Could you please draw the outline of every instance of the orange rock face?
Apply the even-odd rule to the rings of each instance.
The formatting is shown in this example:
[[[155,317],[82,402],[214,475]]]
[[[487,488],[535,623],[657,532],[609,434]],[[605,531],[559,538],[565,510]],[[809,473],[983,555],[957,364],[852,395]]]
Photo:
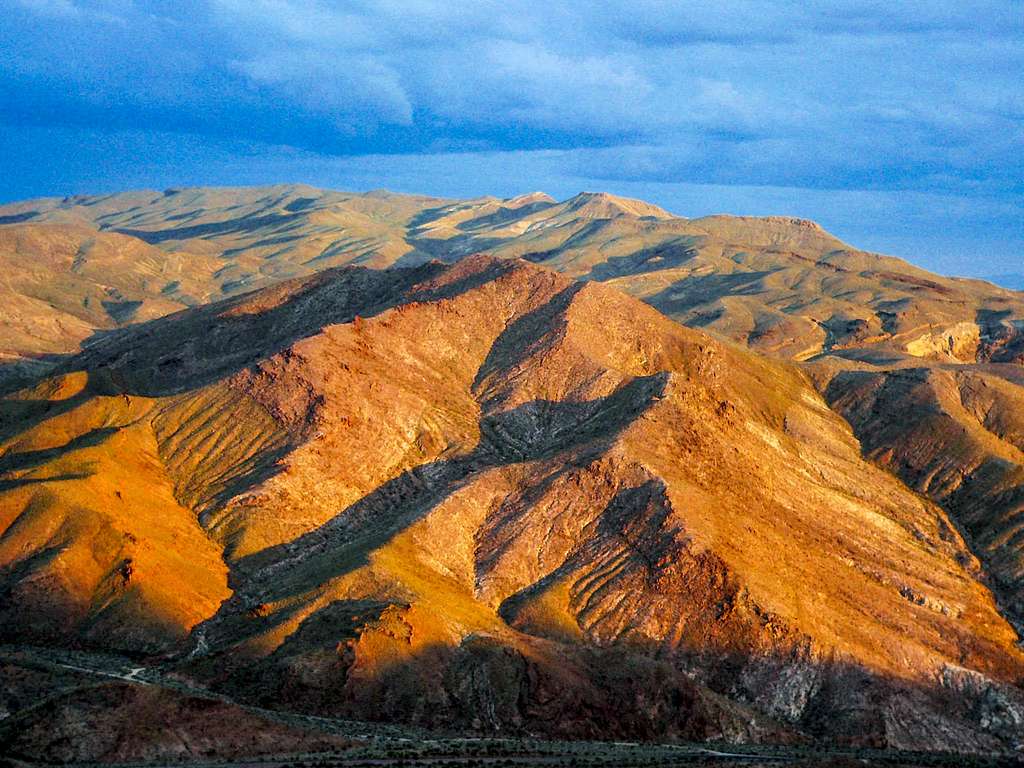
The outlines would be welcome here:
[[[136,652],[168,654],[193,673],[245,698],[320,712],[492,731],[659,738],[795,739],[813,737],[896,746],[996,748],[1021,737],[1023,656],[959,531],[944,511],[861,457],[859,442],[799,370],[678,325],[639,301],[598,283],[578,283],[522,261],[469,257],[449,267],[436,263],[384,272],[343,267],[110,333],[66,364],[63,372],[3,400],[0,565],[5,593],[0,621],[9,640],[113,646]]]

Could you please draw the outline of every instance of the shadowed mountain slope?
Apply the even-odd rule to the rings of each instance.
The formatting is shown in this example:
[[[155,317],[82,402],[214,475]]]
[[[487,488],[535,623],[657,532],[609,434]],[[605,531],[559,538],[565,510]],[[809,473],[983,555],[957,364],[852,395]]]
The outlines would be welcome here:
[[[974,550],[983,560],[1007,612],[1018,626],[1024,626],[1024,454],[1024,372],[1017,366],[943,366],[921,367],[908,363],[898,368],[845,370],[833,376],[824,387],[828,402],[853,425],[867,456],[901,476],[909,486],[943,504],[968,534]]]
[[[578,282],[519,260],[478,257],[393,270],[333,269],[105,334],[40,382],[3,399],[0,452],[0,623],[9,640],[116,647],[129,652],[171,654],[184,669],[245,699],[326,713],[478,729],[584,735],[739,739],[822,738],[905,747],[992,749],[1017,743],[1024,714],[1018,688],[1024,660],[971,552],[945,512],[861,458],[859,443],[798,370],[678,325],[655,310],[605,285]],[[553,206],[550,200],[530,199],[522,207]]]
[[[411,249],[401,236],[411,216],[437,200],[385,194],[349,195],[296,186],[251,189],[207,189],[126,193],[112,196],[45,199],[0,207],[0,255],[0,265],[7,277],[0,293],[10,311],[0,315],[0,359],[18,363],[17,369],[39,370],[25,363],[51,354],[73,352],[92,333],[147,319],[341,264],[390,265]]]

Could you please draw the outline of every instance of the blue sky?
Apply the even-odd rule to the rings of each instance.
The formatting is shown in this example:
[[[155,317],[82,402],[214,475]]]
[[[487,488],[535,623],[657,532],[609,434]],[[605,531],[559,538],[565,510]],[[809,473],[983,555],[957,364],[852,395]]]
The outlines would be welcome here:
[[[968,275],[1024,270],[1024,2],[722,1],[702,4],[676,1],[370,0],[0,0],[0,199],[201,184],[253,184],[294,181],[341,189],[386,188],[451,196],[508,195],[541,188],[560,198],[588,188],[642,197],[687,217],[716,212],[799,215],[815,219],[854,245],[901,255],[934,269]]]

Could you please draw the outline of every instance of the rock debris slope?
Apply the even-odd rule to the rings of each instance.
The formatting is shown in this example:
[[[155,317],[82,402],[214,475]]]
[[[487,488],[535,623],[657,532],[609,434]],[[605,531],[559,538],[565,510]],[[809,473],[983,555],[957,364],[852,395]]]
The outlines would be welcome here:
[[[520,260],[472,256],[449,266],[435,261],[406,269],[335,268],[105,334],[40,381],[3,399],[0,429],[0,626],[8,641],[92,645],[172,658],[186,671],[248,701],[333,714],[490,731],[661,738],[798,739],[810,737],[913,748],[998,749],[1020,740],[1024,709],[1018,687],[1024,660],[975,559],[946,512],[860,457],[860,444],[800,371],[685,327],[607,285],[578,282]]]

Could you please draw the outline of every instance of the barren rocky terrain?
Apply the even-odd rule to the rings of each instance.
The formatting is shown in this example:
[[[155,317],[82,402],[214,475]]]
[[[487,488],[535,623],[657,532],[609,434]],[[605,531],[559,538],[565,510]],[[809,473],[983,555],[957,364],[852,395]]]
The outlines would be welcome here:
[[[1015,361],[1021,353],[1019,329],[1024,319],[1024,296],[982,281],[936,276],[901,260],[857,250],[805,219],[720,216],[685,219],[643,202],[600,193],[582,193],[561,203],[539,192],[514,198],[455,201],[378,192],[350,194],[297,186],[252,188],[204,188],[32,200],[0,207],[0,254],[6,275],[4,299],[19,310],[5,317],[0,352],[14,360],[73,351],[89,334],[340,265],[409,266],[437,259],[448,263],[477,251],[539,263],[576,278],[606,282],[640,298],[681,323],[705,329],[770,354],[799,360],[851,348],[904,353],[928,359]]]
[[[845,245],[813,223],[795,219],[680,218],[645,203],[588,192],[560,203],[544,195],[465,201],[282,188],[188,190],[29,202],[0,207],[3,381],[0,426],[0,639],[14,648],[110,653],[194,686],[178,692],[140,691],[132,678],[83,689],[7,656],[1,737],[25,760],[136,760],[181,755],[183,743],[224,756],[265,753],[271,743],[311,752],[352,734],[309,735],[293,722],[264,721],[273,711],[492,736],[838,746],[1006,755],[1024,743],[1022,551],[1024,295],[979,281],[946,278]],[[175,723],[182,738],[149,743],[121,734],[76,753],[58,722],[111,734],[127,712]],[[182,696],[198,696],[225,727],[213,728]]]

